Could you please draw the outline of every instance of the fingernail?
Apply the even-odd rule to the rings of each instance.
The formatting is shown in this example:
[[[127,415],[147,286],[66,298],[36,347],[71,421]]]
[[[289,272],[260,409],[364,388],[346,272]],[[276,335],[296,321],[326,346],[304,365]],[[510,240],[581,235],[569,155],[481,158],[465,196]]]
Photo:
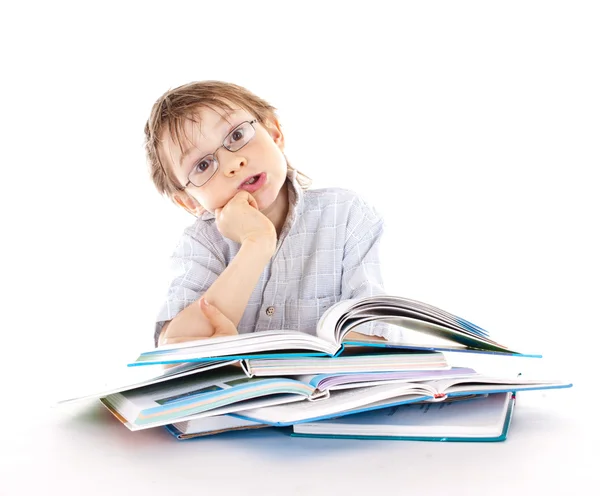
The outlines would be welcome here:
[[[209,307],[212,305],[203,297],[201,301],[201,303],[205,306]]]

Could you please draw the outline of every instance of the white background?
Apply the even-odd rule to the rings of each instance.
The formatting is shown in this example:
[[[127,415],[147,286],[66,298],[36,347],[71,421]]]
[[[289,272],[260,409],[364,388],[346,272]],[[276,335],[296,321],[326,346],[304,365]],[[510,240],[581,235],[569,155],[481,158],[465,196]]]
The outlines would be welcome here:
[[[314,179],[314,187],[338,186],[357,190],[383,214],[387,225],[381,251],[388,292],[430,302],[487,328],[499,342],[542,353],[549,369],[583,389],[596,361],[598,338],[598,253],[600,92],[598,14],[596,2],[365,2],[105,2],[99,3],[33,2],[1,7],[0,36],[2,49],[1,108],[2,167],[0,205],[2,232],[0,267],[4,368],[11,371],[8,387],[12,395],[47,405],[92,370],[121,366],[152,345],[153,323],[169,283],[168,258],[181,232],[194,219],[158,195],[149,179],[143,148],[143,127],[153,102],[167,89],[195,80],[220,79],[241,84],[278,108],[291,163]]]

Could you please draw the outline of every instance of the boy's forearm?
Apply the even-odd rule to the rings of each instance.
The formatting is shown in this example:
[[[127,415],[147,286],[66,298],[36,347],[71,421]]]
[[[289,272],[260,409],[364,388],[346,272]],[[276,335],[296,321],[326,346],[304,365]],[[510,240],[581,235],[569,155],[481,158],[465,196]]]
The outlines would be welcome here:
[[[274,249],[269,243],[247,241],[242,244],[238,253],[222,273],[205,293],[205,298],[216,307],[237,326],[242,317],[252,293],[266,265],[272,257]]]
[[[269,262],[274,250],[274,244],[251,241],[247,241],[242,244],[238,253],[231,262],[204,295],[207,301],[214,305],[237,327],[253,291],[265,266]],[[159,336],[158,345],[165,344],[166,337],[172,343],[211,337],[214,332],[213,326],[204,314],[199,305],[194,302],[180,312],[175,318],[164,325]],[[173,325],[177,329],[170,329]]]

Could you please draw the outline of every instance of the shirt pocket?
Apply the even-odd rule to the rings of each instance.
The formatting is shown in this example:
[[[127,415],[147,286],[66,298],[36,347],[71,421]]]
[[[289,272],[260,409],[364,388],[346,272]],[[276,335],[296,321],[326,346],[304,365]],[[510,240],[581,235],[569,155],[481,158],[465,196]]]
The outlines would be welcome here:
[[[322,314],[335,303],[341,299],[341,293],[340,295],[308,299],[292,299],[285,302],[285,324],[288,329],[301,331],[312,335],[316,335],[317,324]]]

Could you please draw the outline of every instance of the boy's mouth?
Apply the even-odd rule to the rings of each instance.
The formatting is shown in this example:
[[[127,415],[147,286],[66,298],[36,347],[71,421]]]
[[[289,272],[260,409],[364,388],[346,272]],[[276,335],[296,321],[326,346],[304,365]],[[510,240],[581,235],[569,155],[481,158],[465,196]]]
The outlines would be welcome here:
[[[247,191],[252,193],[260,188],[265,183],[266,179],[266,173],[261,173],[256,175],[248,177],[245,181],[241,183],[238,189]]]

